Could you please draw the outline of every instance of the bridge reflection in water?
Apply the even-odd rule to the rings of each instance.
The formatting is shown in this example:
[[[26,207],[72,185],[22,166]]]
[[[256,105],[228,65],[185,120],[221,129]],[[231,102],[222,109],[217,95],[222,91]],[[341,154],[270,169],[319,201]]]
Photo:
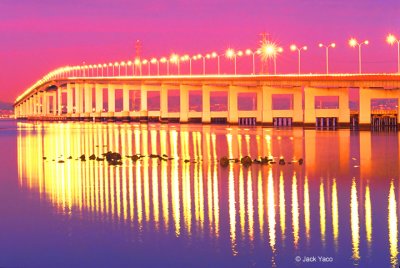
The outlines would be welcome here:
[[[191,125],[147,125],[84,123],[19,123],[18,148],[19,185],[21,189],[36,193],[42,202],[51,203],[59,214],[126,228],[134,240],[148,232],[155,236],[172,235],[186,241],[188,245],[205,241],[216,251],[253,262],[275,266],[293,264],[295,256],[331,256],[336,264],[372,266],[377,263],[398,266],[398,204],[399,193],[398,176],[398,133],[387,134],[383,143],[381,135],[368,132],[352,133],[348,131],[328,132],[298,129],[284,130],[260,128],[245,129]],[[106,162],[90,160],[84,161],[77,160],[80,155],[98,155],[109,150],[119,152],[124,156],[136,154],[165,154],[174,159],[169,161],[146,157],[136,162],[124,157],[122,166],[109,166]],[[254,158],[265,156],[283,157],[292,164],[263,166],[254,164],[249,168],[233,163],[223,169],[216,160],[224,155],[232,158],[250,155]],[[381,154],[391,155],[390,161],[382,163]],[[305,165],[299,165],[296,159],[305,158]]]

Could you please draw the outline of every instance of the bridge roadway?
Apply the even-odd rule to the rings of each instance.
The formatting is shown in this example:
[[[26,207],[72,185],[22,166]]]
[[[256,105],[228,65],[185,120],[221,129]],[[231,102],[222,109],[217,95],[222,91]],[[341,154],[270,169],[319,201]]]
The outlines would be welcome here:
[[[155,119],[163,121],[196,122],[209,123],[219,121],[235,124],[242,123],[269,125],[288,125],[311,126],[320,125],[340,127],[347,127],[352,123],[349,105],[349,88],[359,88],[359,109],[356,122],[361,126],[371,126],[372,120],[371,99],[395,99],[399,103],[400,91],[400,74],[334,74],[332,75],[247,75],[163,76],[87,77],[73,77],[50,79],[37,83],[18,97],[14,104],[16,118],[22,119],[63,120],[142,120]],[[285,96],[290,100],[290,105],[284,109],[273,106],[273,98]],[[336,101],[336,107],[320,107],[315,100],[328,96]],[[169,109],[168,100],[172,92],[179,101],[179,109]],[[396,125],[400,125],[399,106],[398,104],[396,110],[388,111]],[[122,94],[122,108],[116,111],[116,93],[119,89]],[[220,106],[213,105],[213,101],[223,98]],[[249,104],[250,108],[240,108],[238,104]],[[159,101],[159,108],[151,109]],[[220,92],[219,98],[214,92]]]

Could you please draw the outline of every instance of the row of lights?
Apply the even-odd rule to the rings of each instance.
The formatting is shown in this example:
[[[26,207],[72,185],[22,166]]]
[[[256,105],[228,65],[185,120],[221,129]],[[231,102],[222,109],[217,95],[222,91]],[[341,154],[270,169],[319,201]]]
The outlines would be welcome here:
[[[271,42],[265,42],[259,49],[253,50],[249,49],[236,51],[231,48],[227,49],[224,54],[219,54],[214,52],[203,55],[199,54],[192,56],[187,55],[181,56],[173,53],[169,58],[163,57],[159,59],[155,58],[141,60],[137,59],[133,61],[98,64],[93,65],[73,66],[61,67],[49,73],[25,91],[17,100],[17,101],[33,89],[42,84],[55,78],[61,78],[67,76],[79,76],[79,71],[82,76],[88,76],[91,69],[93,77],[96,68],[96,76],[99,76],[99,69],[101,72],[101,76],[109,76],[109,68],[112,68],[112,75],[115,76],[115,68],[118,68],[118,77],[121,73],[121,67],[125,68],[125,74],[128,74],[128,67],[132,66],[132,73],[135,74],[135,66],[138,71],[138,75],[142,75],[142,65],[148,65],[147,75],[150,75],[150,64],[157,64],[157,75],[160,75],[160,63],[166,64],[167,72],[168,76],[170,73],[170,62],[177,65],[178,76],[180,73],[180,62],[189,62],[189,74],[192,75],[192,60],[202,60],[202,74],[206,75],[206,59],[217,59],[217,73],[220,74],[220,57],[224,56],[229,59],[234,61],[234,74],[237,75],[237,58],[245,55],[252,56],[252,73],[255,74],[255,55],[259,55],[263,61],[273,59],[274,73],[276,75],[276,59],[279,54],[283,52],[283,48]],[[348,43],[352,47],[358,47],[359,72],[361,75],[361,46],[370,44],[368,40],[359,43],[355,38],[351,38]],[[397,55],[398,71],[400,74],[400,40],[396,38],[393,34],[389,34],[385,40],[391,45],[397,44],[398,51]],[[301,74],[301,52],[307,50],[308,46],[299,46],[292,44],[289,50],[298,52],[298,74]],[[326,56],[326,73],[329,74],[329,49],[337,47],[335,43],[331,43],[327,45],[320,43],[319,48],[325,48]]]

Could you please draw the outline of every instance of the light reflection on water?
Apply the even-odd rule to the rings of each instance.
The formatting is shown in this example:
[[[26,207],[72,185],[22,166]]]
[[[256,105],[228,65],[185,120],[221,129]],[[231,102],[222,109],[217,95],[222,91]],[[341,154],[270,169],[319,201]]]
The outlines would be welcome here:
[[[282,266],[295,265],[295,256],[326,256],[334,258],[334,264],[369,266],[373,267],[378,263],[396,266],[398,262],[398,227],[396,193],[398,189],[398,133],[386,137],[368,132],[353,133],[349,131],[325,132],[299,129],[283,130],[258,128],[245,130],[236,127],[177,125],[146,125],[83,123],[19,123],[18,143],[18,179],[20,188],[39,193],[41,202],[50,202],[60,215],[79,215],[97,222],[108,222],[118,226],[123,225],[135,236],[145,232],[153,238],[171,234],[191,245],[203,240],[211,245],[210,250],[222,255],[231,266]],[[166,161],[145,157],[136,163],[124,156],[122,166],[110,166],[105,162],[76,160],[81,154],[98,156],[108,150],[120,152],[123,156],[137,154],[165,154],[174,159]],[[226,168],[220,167],[217,160],[224,155],[235,159],[249,154],[253,159],[262,156],[283,157],[292,164],[263,166],[254,164],[249,168],[233,162]],[[378,207],[385,199],[387,210]],[[305,165],[299,165],[296,161],[304,157]],[[378,220],[388,217],[387,225]],[[389,161],[382,161],[386,154],[391,157]],[[243,261],[236,264],[236,257]]]

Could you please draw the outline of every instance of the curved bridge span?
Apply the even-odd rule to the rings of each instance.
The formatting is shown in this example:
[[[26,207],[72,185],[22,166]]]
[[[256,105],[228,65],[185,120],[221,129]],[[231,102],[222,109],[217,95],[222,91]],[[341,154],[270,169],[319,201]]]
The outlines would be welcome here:
[[[84,77],[53,78],[41,80],[18,97],[14,104],[16,117],[21,119],[50,120],[112,120],[171,121],[183,123],[192,122],[206,123],[221,122],[234,124],[292,126],[348,127],[352,125],[369,126],[374,125],[377,117],[386,118],[378,124],[399,125],[400,75],[394,74],[335,74],[331,75],[222,75],[187,76]],[[350,111],[349,100],[349,88],[359,88],[359,110]],[[390,108],[382,107],[378,110],[371,106],[373,99],[389,99],[398,104]]]

